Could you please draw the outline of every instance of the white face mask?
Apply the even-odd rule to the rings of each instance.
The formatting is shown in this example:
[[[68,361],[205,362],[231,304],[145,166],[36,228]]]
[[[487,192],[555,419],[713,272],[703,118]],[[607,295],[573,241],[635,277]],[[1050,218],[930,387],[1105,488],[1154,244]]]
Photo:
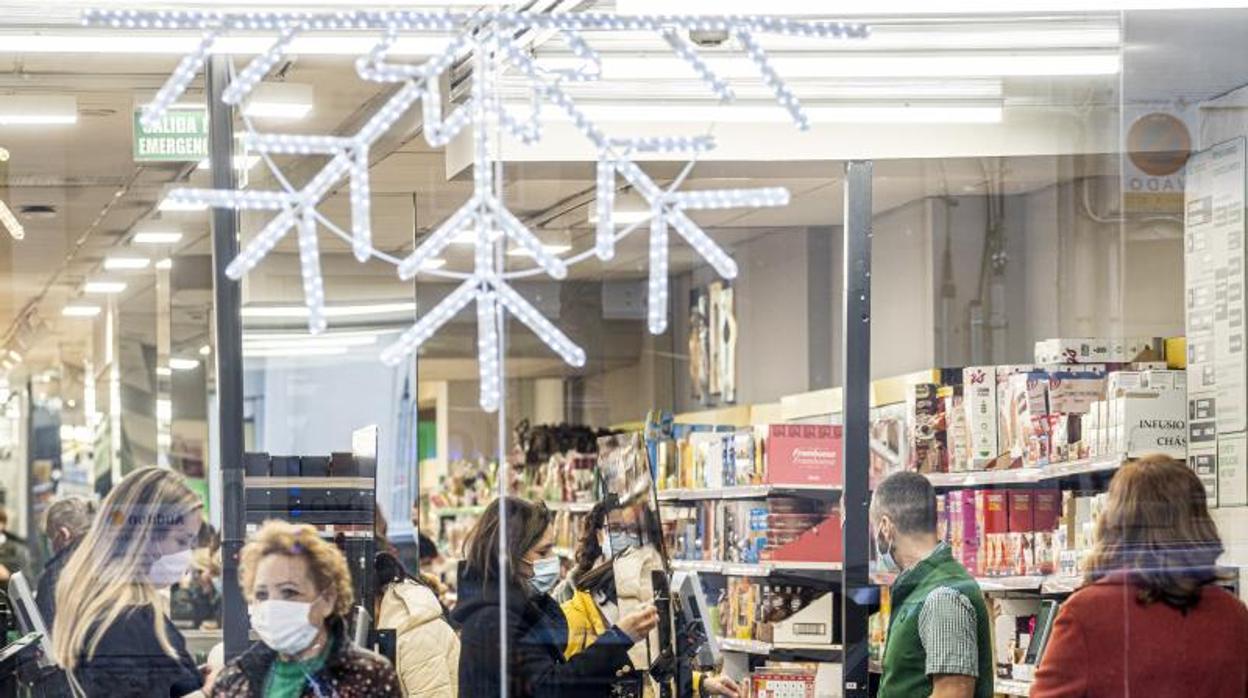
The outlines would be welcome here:
[[[308,602],[277,600],[268,600],[252,604],[248,609],[252,627],[264,643],[273,650],[286,655],[296,655],[308,649],[318,634],[318,629],[309,622],[309,615],[312,604]]]
[[[168,587],[179,582],[193,561],[193,552],[190,548],[176,553],[162,556],[153,562],[149,571],[149,581],[154,585],[160,587]]]

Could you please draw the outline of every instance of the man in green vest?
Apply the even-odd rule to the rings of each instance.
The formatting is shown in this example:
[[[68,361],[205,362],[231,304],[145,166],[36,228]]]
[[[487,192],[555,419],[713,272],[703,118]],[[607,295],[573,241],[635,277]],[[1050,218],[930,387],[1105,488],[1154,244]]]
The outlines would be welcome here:
[[[882,565],[898,574],[891,588],[891,614],[883,660],[883,673],[879,694],[880,698],[992,698],[994,670],[989,616],[979,585],[952,556],[948,544],[937,538],[937,513],[934,490],[927,478],[915,472],[900,472],[889,477],[880,484],[873,494],[870,517],[875,543]]]

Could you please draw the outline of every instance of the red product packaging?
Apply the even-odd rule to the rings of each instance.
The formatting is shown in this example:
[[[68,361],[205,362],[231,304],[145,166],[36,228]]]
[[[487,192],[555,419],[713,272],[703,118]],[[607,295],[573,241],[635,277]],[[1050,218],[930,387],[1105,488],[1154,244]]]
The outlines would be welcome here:
[[[1012,490],[1007,492],[1008,510],[1008,532],[1013,533],[1029,533],[1035,530],[1033,517],[1034,503],[1033,493],[1028,490]]]
[[[1005,533],[1009,532],[1008,499],[1008,490],[973,490],[975,513],[978,531],[981,535]]]
[[[1033,531],[1052,531],[1056,529],[1061,518],[1061,504],[1062,496],[1060,490],[1051,489],[1032,490]]]
[[[949,521],[949,514],[947,506],[947,495],[943,494],[936,494],[937,523],[937,535],[940,540],[950,540]]]
[[[833,425],[770,425],[766,447],[766,484],[816,484],[839,486],[843,483],[841,462],[842,442],[842,427]]]

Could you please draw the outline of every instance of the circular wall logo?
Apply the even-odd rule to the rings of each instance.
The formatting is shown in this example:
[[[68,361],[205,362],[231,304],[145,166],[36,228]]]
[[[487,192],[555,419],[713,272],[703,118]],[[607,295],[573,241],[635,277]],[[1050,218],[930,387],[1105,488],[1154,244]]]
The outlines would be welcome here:
[[[1136,119],[1128,129],[1126,144],[1130,160],[1141,171],[1149,175],[1159,177],[1171,175],[1177,172],[1183,167],[1191,152],[1192,142],[1190,132],[1182,120],[1170,114],[1154,112]]]

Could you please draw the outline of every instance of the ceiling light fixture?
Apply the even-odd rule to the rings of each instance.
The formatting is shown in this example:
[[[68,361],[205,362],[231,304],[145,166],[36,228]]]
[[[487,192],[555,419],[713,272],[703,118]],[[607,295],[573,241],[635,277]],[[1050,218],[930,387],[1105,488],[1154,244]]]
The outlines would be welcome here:
[[[194,50],[201,38],[197,33],[188,32],[159,36],[103,34],[83,31],[47,33],[40,32],[0,34],[0,54],[23,53],[50,54],[149,54],[184,55]],[[296,36],[287,52],[292,55],[340,55],[355,56],[368,53],[376,44],[376,38],[356,35],[328,35]],[[220,37],[210,53],[244,56],[262,54],[269,50],[276,39],[276,34]],[[443,52],[451,41],[446,36],[403,36],[387,52],[397,56],[427,56]],[[435,4],[444,6],[454,3],[442,1]]]
[[[337,356],[349,353],[349,348],[344,346],[330,346],[326,347],[294,347],[271,349],[243,348],[243,358],[284,358],[326,356]]]
[[[88,281],[83,288],[84,292],[90,294],[115,294],[124,291],[127,287],[127,283],[119,281]]]
[[[669,102],[613,102],[583,103],[581,108],[584,113],[600,122],[739,123],[780,123],[788,120],[788,114],[772,106],[741,104],[721,105],[708,102],[694,104]],[[835,106],[807,106],[806,111],[811,123],[1000,123],[1004,117],[1002,104],[974,103],[925,104],[920,102],[913,106],[870,104]],[[633,222],[649,219],[649,211],[638,212]],[[567,121],[558,115],[552,115],[553,119]]]
[[[261,157],[257,155],[240,155],[234,157],[233,161],[236,170],[243,171],[250,170],[254,167],[261,161]],[[198,163],[197,170],[211,170],[211,162],[210,158],[205,158]]]
[[[23,360],[22,355],[16,351],[12,350],[9,350],[8,353],[10,359],[15,363],[20,364]]]
[[[111,256],[104,259],[104,270],[139,270],[147,268],[151,262],[148,257],[126,256]]]
[[[64,307],[61,314],[66,317],[77,317],[84,318],[98,316],[102,309],[98,305],[76,304],[72,304]]]
[[[22,240],[25,236],[24,226],[17,219],[4,201],[0,200],[0,225],[2,223],[12,238],[16,240]]]
[[[183,233],[179,232],[168,232],[147,231],[136,233],[131,241],[136,244],[165,245],[177,244],[183,237]]]
[[[169,360],[169,368],[176,371],[186,371],[193,370],[199,367],[200,363],[197,359],[184,358],[180,357],[171,357]]]
[[[372,346],[377,344],[378,336],[349,336],[319,335],[313,339],[306,336],[292,337],[285,339],[257,340],[244,340],[243,344],[244,352],[248,349],[278,349],[304,347],[355,347]]]
[[[155,263],[155,268],[159,270],[168,270],[172,269],[173,265],[173,260],[170,258],[164,258]]]
[[[266,82],[257,84],[253,89],[249,98],[242,109],[244,115],[255,118],[287,119],[292,120],[301,119],[309,115],[313,108],[313,86],[308,84],[282,82],[280,83]]]
[[[78,114],[76,97],[47,95],[35,96],[11,96],[0,96],[0,126],[33,125],[68,125],[77,123]]]
[[[156,375],[160,377],[170,377],[172,374],[172,369],[166,366],[158,366],[155,370]]]
[[[200,356],[206,357],[211,354],[211,345],[206,344],[201,346],[198,352]]]

